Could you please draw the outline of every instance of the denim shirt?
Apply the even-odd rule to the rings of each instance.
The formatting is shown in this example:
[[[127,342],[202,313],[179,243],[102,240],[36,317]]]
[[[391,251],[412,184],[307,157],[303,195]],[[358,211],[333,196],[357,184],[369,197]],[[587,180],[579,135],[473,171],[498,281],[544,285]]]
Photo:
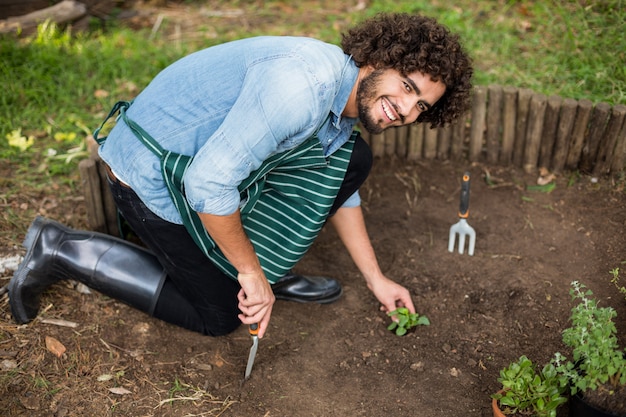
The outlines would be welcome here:
[[[237,186],[270,156],[297,146],[316,132],[326,155],[330,155],[348,140],[357,119],[340,116],[357,79],[358,69],[352,60],[339,47],[309,38],[287,37],[257,37],[227,43],[201,50],[179,60],[160,72],[136,98],[127,112],[129,118],[137,123],[159,142],[164,149],[195,157],[184,177],[185,194],[192,208],[198,212],[225,215],[234,213],[241,204]],[[164,220],[180,224],[182,220],[170,198],[161,173],[157,157],[137,139],[123,121],[119,120],[99,150],[100,156],[112,169],[120,180],[130,185],[147,207]],[[343,206],[357,206],[361,202],[356,192]]]

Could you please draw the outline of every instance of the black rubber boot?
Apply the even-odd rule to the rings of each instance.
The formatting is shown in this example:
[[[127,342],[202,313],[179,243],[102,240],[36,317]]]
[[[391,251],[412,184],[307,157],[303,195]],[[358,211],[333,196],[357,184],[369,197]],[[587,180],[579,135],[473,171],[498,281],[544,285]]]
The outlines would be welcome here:
[[[332,278],[317,276],[308,276],[289,273],[271,286],[276,299],[306,303],[328,304],[338,300],[341,296],[343,291],[340,283],[336,280]]]
[[[20,324],[26,323],[34,319],[38,313],[41,293],[51,285],[63,279],[74,279],[104,294],[152,315],[166,276],[165,272],[155,256],[150,252],[138,246],[120,239],[101,233],[73,230],[54,221],[37,217],[28,230],[23,244],[27,251],[25,256],[10,282],[8,289],[11,311],[16,322]]]

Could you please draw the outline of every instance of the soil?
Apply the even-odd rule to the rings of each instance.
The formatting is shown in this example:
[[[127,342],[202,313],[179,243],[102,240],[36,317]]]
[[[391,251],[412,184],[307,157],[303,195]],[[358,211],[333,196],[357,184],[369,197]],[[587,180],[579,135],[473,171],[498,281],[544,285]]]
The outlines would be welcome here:
[[[571,304],[568,292],[571,280],[581,280],[603,304],[617,309],[620,336],[626,331],[626,301],[611,284],[609,270],[624,263],[626,208],[625,184],[606,178],[594,183],[588,177],[560,176],[552,193],[528,192],[525,186],[535,184],[536,177],[511,168],[428,161],[412,164],[392,158],[378,159],[362,191],[368,228],[385,273],[410,288],[419,313],[427,316],[432,323],[400,337],[385,329],[389,323],[330,227],[324,231],[297,271],[339,277],[345,290],[341,300],[326,306],[277,301],[269,331],[261,341],[250,380],[242,381],[251,341],[244,326],[229,336],[210,338],[169,325],[97,293],[82,294],[67,282],[56,285],[44,295],[40,317],[29,325],[17,326],[12,322],[6,294],[0,303],[0,353],[3,365],[0,389],[0,414],[20,416],[136,415],[171,416],[194,415],[213,416],[490,416],[490,394],[498,390],[498,370],[524,354],[538,364],[545,364],[557,350],[567,354],[560,333],[567,326]],[[462,170],[469,169],[472,179],[469,223],[477,232],[475,256],[447,252],[449,226],[456,222]],[[82,203],[62,200],[41,212],[76,227],[86,227]],[[48,337],[56,338],[67,350],[58,358],[46,344]],[[74,328],[58,325],[48,319],[64,320],[78,324]],[[2,247],[5,257],[24,251]],[[26,218],[15,233],[22,236],[28,223]],[[39,195],[43,207],[50,196]]]
[[[18,326],[12,321],[6,293],[0,299],[0,415],[15,416],[369,416],[491,416],[491,394],[497,391],[499,370],[524,354],[540,365],[547,363],[556,351],[569,354],[561,339],[572,305],[569,295],[570,281],[579,280],[590,288],[602,305],[616,308],[621,346],[626,346],[626,301],[611,284],[609,271],[625,263],[626,192],[623,178],[601,178],[597,181],[574,173],[557,176],[553,192],[528,191],[539,177],[510,167],[488,166],[463,162],[421,161],[413,164],[389,156],[376,161],[372,174],[361,191],[368,229],[384,272],[410,289],[418,312],[428,317],[432,323],[400,337],[386,329],[390,321],[368,289],[331,228],[325,229],[296,272],[333,276],[341,280],[345,295],[330,306],[277,301],[269,330],[261,341],[250,380],[242,381],[251,341],[244,326],[226,337],[210,338],[169,325],[95,292],[86,295],[69,282],[58,283],[44,294],[40,316],[30,324]],[[10,259],[25,253],[20,245],[29,224],[37,213],[77,228],[88,227],[81,190],[53,177],[44,188],[26,187],[18,194],[7,191],[20,186],[18,167],[3,162],[0,166],[0,202],[3,208],[0,230],[0,259]],[[472,174],[469,224],[477,231],[475,256],[447,251],[449,227],[457,221],[461,176],[466,169]],[[13,270],[0,267],[0,287],[7,285]],[[54,339],[66,349],[57,357]],[[559,416],[567,415],[567,404],[559,410]]]

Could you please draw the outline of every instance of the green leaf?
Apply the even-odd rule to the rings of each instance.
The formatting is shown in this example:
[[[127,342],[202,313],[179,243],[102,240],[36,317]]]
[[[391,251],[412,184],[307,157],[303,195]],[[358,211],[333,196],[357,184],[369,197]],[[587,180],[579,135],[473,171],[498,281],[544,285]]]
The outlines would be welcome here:
[[[556,187],[556,183],[554,182],[550,182],[550,183],[543,185],[530,185],[525,188],[529,191],[541,192],[548,193],[552,192],[555,188]]]

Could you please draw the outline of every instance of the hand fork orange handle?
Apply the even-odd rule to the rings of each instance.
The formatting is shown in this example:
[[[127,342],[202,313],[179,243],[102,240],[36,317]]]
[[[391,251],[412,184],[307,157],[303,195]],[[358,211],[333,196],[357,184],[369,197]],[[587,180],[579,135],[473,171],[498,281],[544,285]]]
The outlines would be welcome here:
[[[469,208],[470,186],[470,172],[465,172],[462,178],[461,190],[460,205],[458,216],[461,218],[468,218],[469,214]]]
[[[259,331],[258,324],[259,323],[254,323],[249,326],[249,334],[252,336],[257,336]]]

